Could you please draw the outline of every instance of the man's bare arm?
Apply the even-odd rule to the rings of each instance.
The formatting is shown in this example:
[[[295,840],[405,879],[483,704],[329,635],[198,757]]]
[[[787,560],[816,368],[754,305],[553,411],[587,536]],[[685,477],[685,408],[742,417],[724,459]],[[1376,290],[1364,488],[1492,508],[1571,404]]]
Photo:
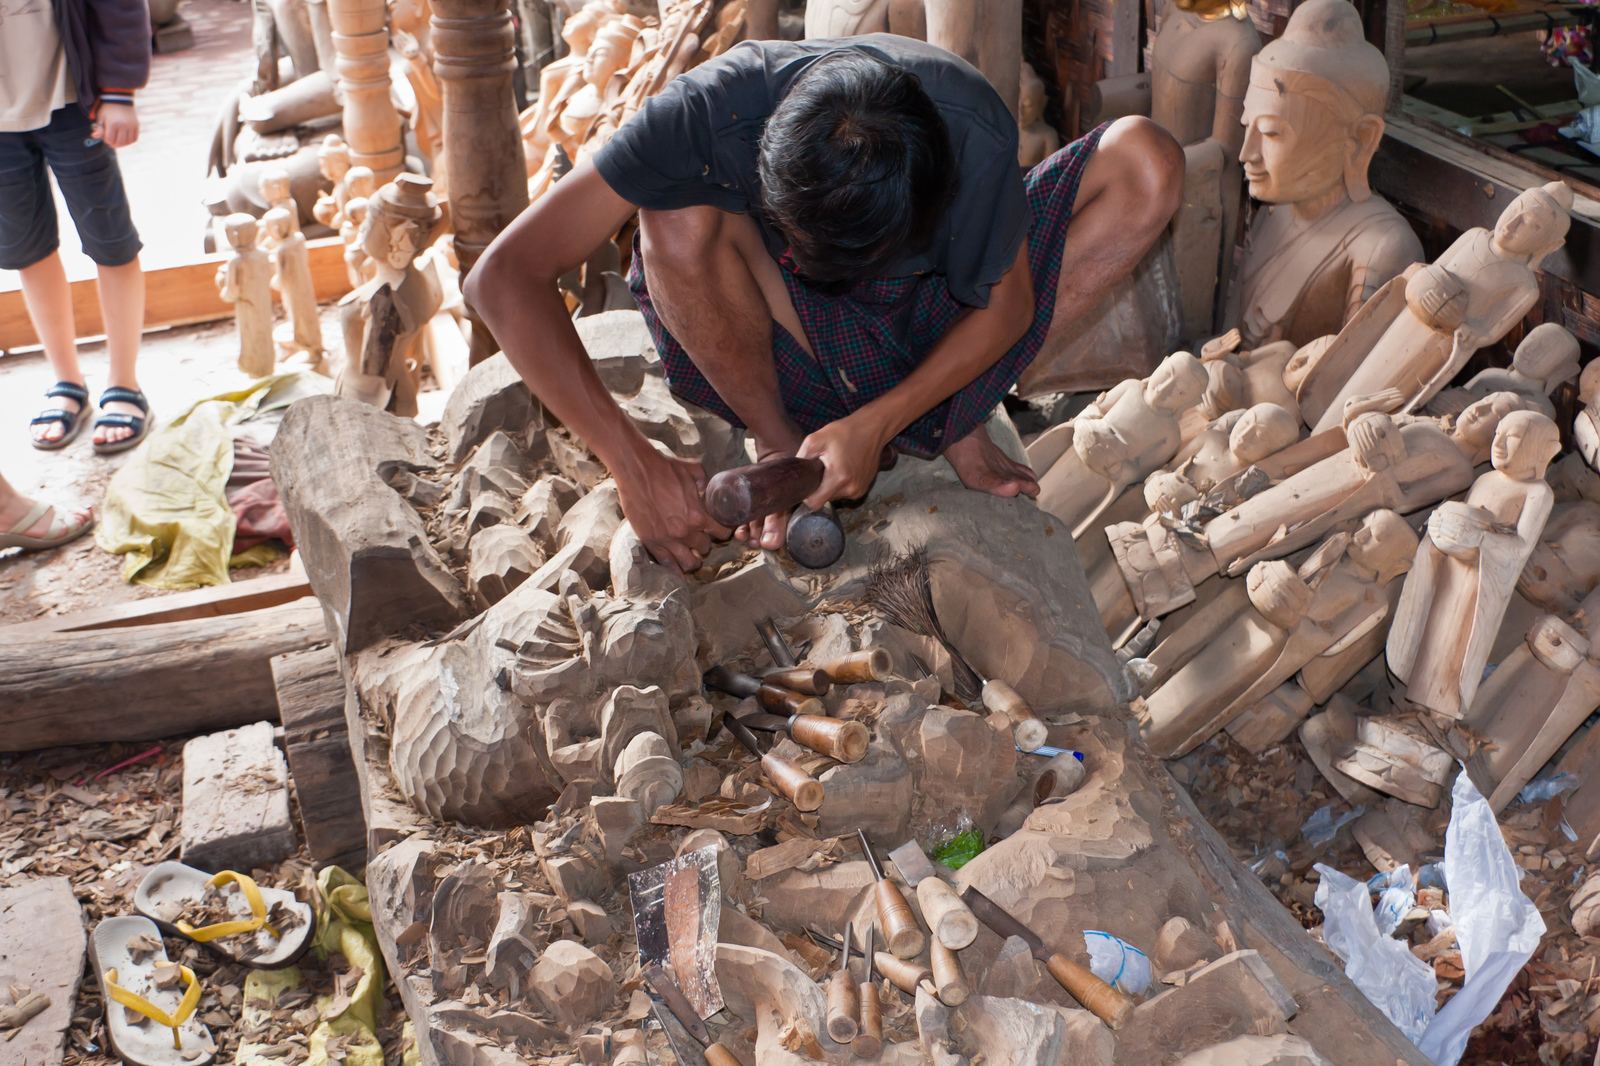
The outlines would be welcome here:
[[[469,274],[464,296],[487,324],[514,367],[542,403],[593,450],[616,479],[623,509],[639,536],[657,558],[693,570],[715,536],[728,535],[705,512],[698,496],[706,475],[698,463],[671,459],[659,453],[628,419],[599,379],[576,331],[556,283],[559,278],[582,263],[630,217],[635,207],[615,193],[586,160],[519,216],[492,243]]]

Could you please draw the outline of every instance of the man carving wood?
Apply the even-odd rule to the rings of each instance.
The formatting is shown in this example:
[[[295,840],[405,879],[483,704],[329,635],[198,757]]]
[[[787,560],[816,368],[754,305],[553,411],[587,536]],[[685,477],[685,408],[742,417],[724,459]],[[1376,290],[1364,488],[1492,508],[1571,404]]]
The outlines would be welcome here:
[[[992,444],[981,424],[1050,335],[1090,311],[1156,239],[1181,197],[1183,157],[1175,141],[1146,119],[1122,119],[1068,146],[1023,178],[1016,167],[1017,127],[1005,103],[974,68],[947,52],[907,38],[875,34],[841,41],[748,42],[678,78],[501,234],[468,278],[466,293],[531,389],[610,468],[635,531],[658,558],[690,570],[725,531],[702,509],[700,465],[663,456],[630,424],[593,371],[556,288],[556,279],[586,258],[639,208],[640,228],[629,280],[677,393],[750,430],[761,458],[796,454],[822,459],[827,472],[808,507],[866,492],[886,443],[924,458],[944,454],[967,487],[1005,496],[1038,493],[1035,477]],[[784,515],[735,531],[740,538],[773,549],[783,542]]]

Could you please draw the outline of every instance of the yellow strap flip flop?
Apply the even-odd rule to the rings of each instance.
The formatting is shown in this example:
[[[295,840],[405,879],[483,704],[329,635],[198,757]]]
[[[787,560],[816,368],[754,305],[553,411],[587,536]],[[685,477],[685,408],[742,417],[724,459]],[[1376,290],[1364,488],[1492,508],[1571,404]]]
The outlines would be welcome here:
[[[112,1000],[150,1018],[173,1031],[174,1049],[182,1049],[179,1029],[194,1013],[199,1003],[201,992],[197,977],[191,969],[180,965],[180,973],[187,986],[185,993],[176,1011],[170,1015],[156,1006],[147,999],[120,986],[117,982],[117,969],[106,970],[104,978],[107,993]]]
[[[267,908],[259,889],[251,877],[232,871],[223,871],[210,879],[209,885],[220,887],[229,883],[236,883],[244,895],[251,909],[252,918],[222,922],[198,928],[181,919],[175,923],[176,927],[191,939],[203,943],[223,937],[264,929],[275,939],[282,939],[274,926],[267,922]]]

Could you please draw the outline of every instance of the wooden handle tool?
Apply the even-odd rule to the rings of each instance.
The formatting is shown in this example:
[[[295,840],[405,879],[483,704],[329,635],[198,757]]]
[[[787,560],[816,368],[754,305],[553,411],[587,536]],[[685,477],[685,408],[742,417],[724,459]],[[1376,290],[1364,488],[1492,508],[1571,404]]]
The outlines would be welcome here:
[[[955,952],[936,939],[931,942],[930,958],[932,965],[932,972],[937,998],[948,1006],[958,1006],[968,998],[970,990]]]
[[[955,950],[967,947],[976,939],[979,928],[977,919],[951,886],[938,876],[928,876],[917,882],[916,889],[921,911],[934,939],[948,949]]]
[[[832,976],[828,990],[825,1023],[829,1035],[836,1043],[847,1044],[852,1042],[858,1031],[858,1019],[860,1007],[858,988],[849,973],[849,959],[852,940],[852,926],[847,922],[843,939],[839,968]]]
[[[798,809],[804,812],[814,811],[821,807],[824,797],[824,789],[821,783],[809,775],[798,765],[777,755],[762,752],[755,737],[746,726],[734,718],[728,717],[723,720],[729,731],[760,759],[763,771],[776,790]]]
[[[874,942],[875,925],[869,924],[863,954],[863,979],[859,987],[860,1012],[858,1033],[852,1042],[852,1051],[856,1057],[866,1059],[876,1058],[882,1050],[882,1016],[878,990],[873,978]]]
[[[893,985],[910,996],[914,996],[920,983],[932,980],[932,972],[929,968],[918,963],[902,959],[887,951],[875,951],[874,962],[878,971]]]
[[[1022,697],[1008,684],[999,680],[989,680],[984,683],[981,695],[983,707],[1004,714],[1014,723],[1015,745],[1024,752],[1032,752],[1044,745],[1047,739],[1047,726],[1033,711]]]
[[[780,716],[747,709],[749,703],[744,703],[735,715],[739,722],[749,728],[767,731],[787,731],[795,742],[843,763],[856,763],[864,757],[870,743],[870,733],[862,722],[811,715]]]
[[[708,1029],[675,982],[660,965],[651,965],[645,969],[645,979],[671,1013],[697,1043],[701,1045],[708,1066],[742,1066],[738,1059],[720,1042],[712,1040]],[[660,1005],[652,1000],[652,1010],[680,1061],[687,1061],[671,1031],[667,1027],[659,1009]]]
[[[826,708],[819,699],[798,693],[718,665],[707,671],[703,678],[706,685],[741,698],[754,698],[771,713],[786,715],[807,715],[826,716]]]
[[[960,896],[977,918],[1002,937],[1017,936],[1026,943],[1034,957],[1043,963],[1054,978],[1087,1009],[1114,1030],[1120,1029],[1135,1006],[1135,1001],[1092,973],[1086,968],[1045,947],[1041,938],[993,901],[973,887],[967,887]]]
[[[849,654],[823,664],[821,668],[835,684],[843,685],[886,681],[891,675],[892,661],[889,652],[882,648],[875,648]]]
[[[825,670],[806,667],[794,667],[766,672],[761,679],[764,683],[809,696],[822,696],[827,694],[833,684],[830,676]]]
[[[858,838],[863,852],[869,863],[875,879],[875,893],[879,918],[884,930],[885,941],[892,953],[904,960],[919,956],[927,945],[927,938],[918,924],[915,914],[896,884],[886,879],[863,830],[858,829]]]

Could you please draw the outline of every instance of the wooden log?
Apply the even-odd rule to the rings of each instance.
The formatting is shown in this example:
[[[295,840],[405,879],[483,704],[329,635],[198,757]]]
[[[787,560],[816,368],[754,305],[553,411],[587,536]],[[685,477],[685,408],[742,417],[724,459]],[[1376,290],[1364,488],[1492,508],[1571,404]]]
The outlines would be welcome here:
[[[321,609],[312,601],[298,601],[246,614],[119,629],[16,637],[0,643],[0,751],[24,751],[60,745],[150,740],[186,733],[212,731],[277,717],[277,704],[269,661],[275,655],[302,650],[327,639]]]
[[[366,825],[361,802],[359,778],[354,764],[344,712],[345,684],[339,671],[337,654],[330,646],[274,657],[271,664],[291,776],[295,785],[302,828],[311,856],[320,862],[334,862],[354,868],[366,864]]]
[[[342,653],[352,653],[411,624],[449,629],[466,615],[466,599],[459,582],[429,542],[421,517],[387,479],[432,465],[424,430],[413,421],[400,418],[355,400],[321,395],[294,403],[283,421],[273,445],[271,467],[312,588],[327,613],[329,631]]]

